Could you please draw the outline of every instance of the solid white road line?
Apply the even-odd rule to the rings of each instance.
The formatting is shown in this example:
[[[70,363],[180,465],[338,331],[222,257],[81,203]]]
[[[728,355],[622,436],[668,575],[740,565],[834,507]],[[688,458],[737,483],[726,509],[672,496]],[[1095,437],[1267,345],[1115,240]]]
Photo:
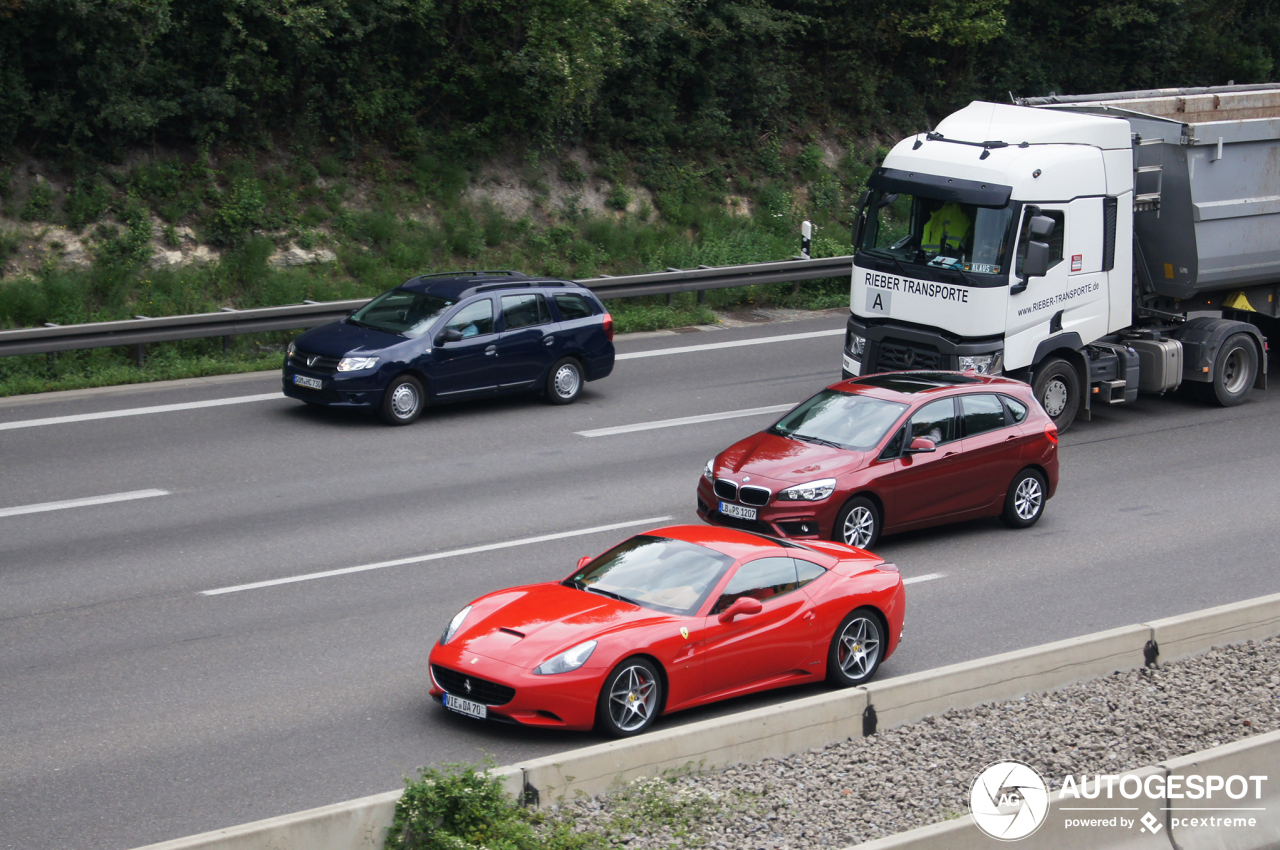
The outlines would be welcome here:
[[[930,581],[943,578],[947,575],[946,574],[940,573],[931,573],[907,578],[903,580],[903,585]]]
[[[281,392],[265,394],[183,403],[82,414],[0,423],[0,430],[7,430],[112,418],[205,408],[286,398]]]
[[[148,489],[143,490],[51,502],[4,508],[0,508],[0,517],[59,510],[78,507],[97,505],[163,496],[169,492],[161,489]]]
[[[654,517],[582,529],[471,547],[357,566],[202,591],[201,595],[212,596],[318,579],[466,555],[585,535],[666,521],[670,516]]]
[[[734,418],[784,412],[793,408],[796,404],[784,404],[771,406],[678,418],[574,432],[577,435],[591,438],[663,428],[695,424]]]
[[[615,356],[617,361],[713,350],[826,337],[845,334],[845,328],[766,337],[689,346],[624,353]]]

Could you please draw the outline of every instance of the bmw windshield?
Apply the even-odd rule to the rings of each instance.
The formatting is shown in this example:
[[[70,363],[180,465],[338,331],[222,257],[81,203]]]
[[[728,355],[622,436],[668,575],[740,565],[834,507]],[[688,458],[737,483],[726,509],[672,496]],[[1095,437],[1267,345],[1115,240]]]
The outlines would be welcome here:
[[[868,450],[877,446],[908,405],[834,390],[826,389],[795,408],[770,428],[769,432],[792,439],[851,450]]]
[[[877,190],[871,193],[865,208],[866,220],[859,249],[872,255],[904,263],[914,263],[979,275],[1007,275],[1009,270],[1009,254],[1014,235],[1012,209],[1008,206],[996,208]]]
[[[438,297],[434,295],[397,288],[378,296],[347,319],[350,323],[412,338],[419,337],[425,334],[446,309],[457,302]]]

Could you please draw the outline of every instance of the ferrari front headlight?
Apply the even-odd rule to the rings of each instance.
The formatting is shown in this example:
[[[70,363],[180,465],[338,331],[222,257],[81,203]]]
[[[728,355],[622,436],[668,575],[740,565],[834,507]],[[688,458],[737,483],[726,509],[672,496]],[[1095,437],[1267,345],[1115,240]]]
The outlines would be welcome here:
[[[582,666],[590,657],[597,645],[597,640],[590,640],[573,647],[542,663],[533,671],[538,675],[549,675],[568,672],[575,670]]]
[[[440,640],[441,645],[447,644],[457,632],[472,609],[473,605],[468,605],[456,614],[452,619],[446,628]]]

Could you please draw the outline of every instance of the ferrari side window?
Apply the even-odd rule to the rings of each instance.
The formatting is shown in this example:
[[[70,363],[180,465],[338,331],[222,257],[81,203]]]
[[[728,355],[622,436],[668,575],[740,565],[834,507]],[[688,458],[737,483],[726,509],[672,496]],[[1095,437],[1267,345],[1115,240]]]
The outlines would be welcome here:
[[[718,601],[713,613],[722,612],[740,597],[751,597],[763,602],[799,588],[796,564],[791,558],[773,557],[755,560],[741,566],[726,586]]]
[[[826,571],[823,567],[801,559],[795,559],[795,565],[797,570],[798,586],[802,587],[824,574]]]

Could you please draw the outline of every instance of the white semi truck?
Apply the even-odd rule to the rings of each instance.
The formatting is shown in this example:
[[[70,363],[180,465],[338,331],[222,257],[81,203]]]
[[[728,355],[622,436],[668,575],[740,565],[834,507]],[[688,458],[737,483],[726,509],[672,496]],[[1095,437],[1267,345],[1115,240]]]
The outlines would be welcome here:
[[[1100,406],[1132,402],[1140,392],[1164,393],[1190,381],[1207,400],[1226,406],[1241,403],[1252,388],[1266,388],[1267,337],[1280,313],[1280,84],[1023,99],[1012,105],[976,102],[896,145],[869,179],[854,226],[855,253],[843,366],[845,377],[897,369],[958,369],[1016,377],[1029,382],[1061,430]]]

